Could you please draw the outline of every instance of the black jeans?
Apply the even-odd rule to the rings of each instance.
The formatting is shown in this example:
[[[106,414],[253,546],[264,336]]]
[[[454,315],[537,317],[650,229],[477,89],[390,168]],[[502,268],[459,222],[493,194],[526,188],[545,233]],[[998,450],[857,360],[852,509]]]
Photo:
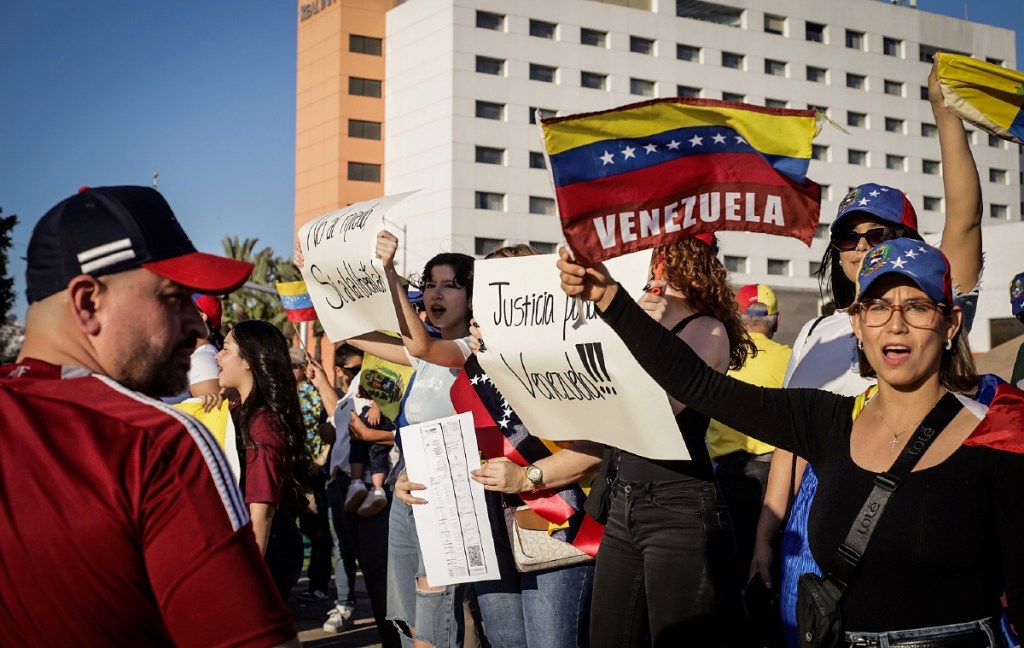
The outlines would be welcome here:
[[[304,556],[302,537],[296,525],[294,512],[286,509],[282,509],[275,512],[271,522],[270,535],[264,557],[277,588],[283,600],[287,602],[292,590],[301,575]]]
[[[298,520],[299,530],[309,539],[311,548],[309,565],[307,571],[309,582],[309,590],[327,592],[332,571],[333,542],[331,534],[326,495],[326,473],[321,470],[314,475],[312,489],[317,511],[306,510],[301,513]]]
[[[714,645],[725,645],[722,620],[725,609],[725,593],[734,552],[733,536],[727,509],[714,484],[702,480],[689,479],[669,482],[632,482],[617,480],[613,490],[610,515],[598,554],[591,614],[591,645],[595,647]]]

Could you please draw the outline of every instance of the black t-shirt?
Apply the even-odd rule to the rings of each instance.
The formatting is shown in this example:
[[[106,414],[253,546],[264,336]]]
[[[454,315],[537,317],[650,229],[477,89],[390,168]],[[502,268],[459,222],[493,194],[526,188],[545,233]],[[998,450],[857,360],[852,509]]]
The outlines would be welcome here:
[[[1006,591],[1012,624],[1024,626],[1024,456],[981,446],[962,446],[940,465],[910,474],[893,497],[878,525],[842,605],[847,631],[885,631],[965,622],[1000,613],[999,595]],[[855,399],[813,389],[772,389],[753,386],[713,371],[683,342],[652,320],[621,289],[603,316],[649,373],[671,396],[750,436],[798,454],[813,464],[821,482],[807,521],[812,554],[826,573],[833,565],[836,546],[843,540],[870,489],[876,474],[856,466],[849,451]]]

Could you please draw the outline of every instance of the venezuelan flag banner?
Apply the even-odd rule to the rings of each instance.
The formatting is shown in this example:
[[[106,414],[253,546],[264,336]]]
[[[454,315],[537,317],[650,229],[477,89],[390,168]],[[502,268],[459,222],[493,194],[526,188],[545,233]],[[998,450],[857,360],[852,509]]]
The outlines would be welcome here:
[[[383,414],[393,421],[398,417],[403,397],[414,372],[411,366],[396,364],[369,353],[364,353],[361,371],[361,380],[360,385],[369,397],[375,401]]]
[[[1019,144],[1024,144],[1024,73],[1007,69],[1000,66],[961,55],[939,53],[937,73],[947,109],[963,119],[992,134]]]
[[[317,320],[317,315],[307,288],[305,282],[300,280],[292,282],[274,282],[280,297],[288,319],[293,322],[305,322]]]
[[[817,225],[820,208],[820,187],[806,178],[817,124],[814,112],[761,107],[717,100],[665,98],[600,112],[545,119],[540,122],[564,234],[578,261],[593,262],[719,230],[743,230],[794,237],[809,245]]]

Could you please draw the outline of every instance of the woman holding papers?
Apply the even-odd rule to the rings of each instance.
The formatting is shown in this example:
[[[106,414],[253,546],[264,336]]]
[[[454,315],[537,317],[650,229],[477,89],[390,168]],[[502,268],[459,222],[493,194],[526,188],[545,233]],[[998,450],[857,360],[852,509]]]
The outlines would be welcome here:
[[[884,242],[864,256],[849,314],[856,337],[860,372],[877,377],[878,390],[857,397],[837,395],[824,390],[759,388],[722,375],[707,365],[690,347],[651,322],[599,264],[586,269],[570,261],[564,249],[559,263],[565,292],[590,300],[654,379],[675,397],[742,432],[807,458],[819,470],[819,490],[808,519],[811,550],[826,574],[843,576],[839,599],[846,644],[930,647],[1003,645],[996,628],[1005,588],[1011,622],[1024,627],[1024,557],[1018,543],[1024,528],[1024,391],[1001,385],[990,409],[960,395],[975,390],[977,383],[963,325],[963,310],[954,304],[949,263],[939,250],[907,237]],[[869,533],[870,543],[854,551],[841,551],[839,545],[857,544],[858,530]],[[893,494],[887,499],[871,499],[886,487]],[[936,420],[936,412],[946,412],[949,422]],[[889,477],[889,471],[906,473],[902,479]],[[905,470],[892,465],[898,457]]]
[[[831,227],[831,238],[818,274],[823,291],[838,309],[834,314],[807,322],[796,339],[784,386],[820,388],[845,396],[861,395],[875,380],[861,375],[857,361],[856,340],[846,309],[854,302],[857,271],[868,250],[888,239],[907,237],[920,240],[916,212],[907,197],[897,189],[871,183],[855,188],[841,203]],[[981,231],[982,204],[978,175],[962,121],[945,108],[934,66],[928,80],[930,101],[938,133],[945,198],[946,217],[940,246],[950,262],[955,301],[964,311],[964,325],[969,331],[977,303],[982,262]],[[759,573],[766,584],[773,585],[773,572],[781,579],[781,613],[789,647],[797,646],[795,625],[796,579],[803,572],[816,570],[806,542],[806,516],[818,481],[813,469],[805,472],[806,462],[781,449],[774,456],[756,539],[755,553],[749,574]],[[772,543],[782,523],[792,491],[799,487],[783,540],[779,566],[775,568]],[[796,474],[796,484],[791,483],[791,474]]]
[[[668,393],[672,409],[691,457],[689,461],[661,461],[622,452],[608,520],[598,555],[591,615],[591,641],[594,646],[678,645],[681,638],[722,629],[722,621],[733,554],[732,530],[725,504],[716,488],[712,465],[703,439],[710,420],[703,411]],[[663,265],[664,279],[656,278],[638,304],[651,324],[670,337],[684,339],[718,373],[741,366],[753,346],[739,318],[725,269],[717,258],[713,236],[691,238],[654,250],[652,272]],[[637,434],[643,434],[642,422],[638,421]]]
[[[223,349],[216,354],[221,388],[238,390],[239,398],[231,404],[231,412],[239,438],[241,473],[241,489],[251,517],[254,534],[281,595],[286,601],[301,573],[303,558],[302,538],[294,522],[307,489],[304,472],[312,461],[305,444],[306,438],[286,339],[276,327],[264,321],[250,320],[238,324],[226,337]]]

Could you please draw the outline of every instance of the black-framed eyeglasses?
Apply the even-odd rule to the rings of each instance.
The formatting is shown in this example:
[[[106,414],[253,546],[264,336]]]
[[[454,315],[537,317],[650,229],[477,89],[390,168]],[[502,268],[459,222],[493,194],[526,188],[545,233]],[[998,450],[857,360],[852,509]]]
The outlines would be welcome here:
[[[831,244],[840,251],[850,251],[856,249],[861,238],[865,239],[870,247],[874,247],[886,241],[902,237],[904,233],[901,229],[888,227],[884,227],[873,228],[863,232],[849,231],[833,234],[831,238]]]
[[[361,367],[347,367],[343,366],[339,369],[347,376],[350,377],[354,377],[361,369]]]
[[[930,300],[920,299],[907,300],[901,304],[895,304],[879,299],[861,301],[857,306],[857,310],[864,325],[870,327],[882,327],[890,321],[894,312],[899,311],[904,321],[908,326],[916,328],[930,328],[934,323],[938,312],[946,313],[949,307],[944,304],[935,302]]]

